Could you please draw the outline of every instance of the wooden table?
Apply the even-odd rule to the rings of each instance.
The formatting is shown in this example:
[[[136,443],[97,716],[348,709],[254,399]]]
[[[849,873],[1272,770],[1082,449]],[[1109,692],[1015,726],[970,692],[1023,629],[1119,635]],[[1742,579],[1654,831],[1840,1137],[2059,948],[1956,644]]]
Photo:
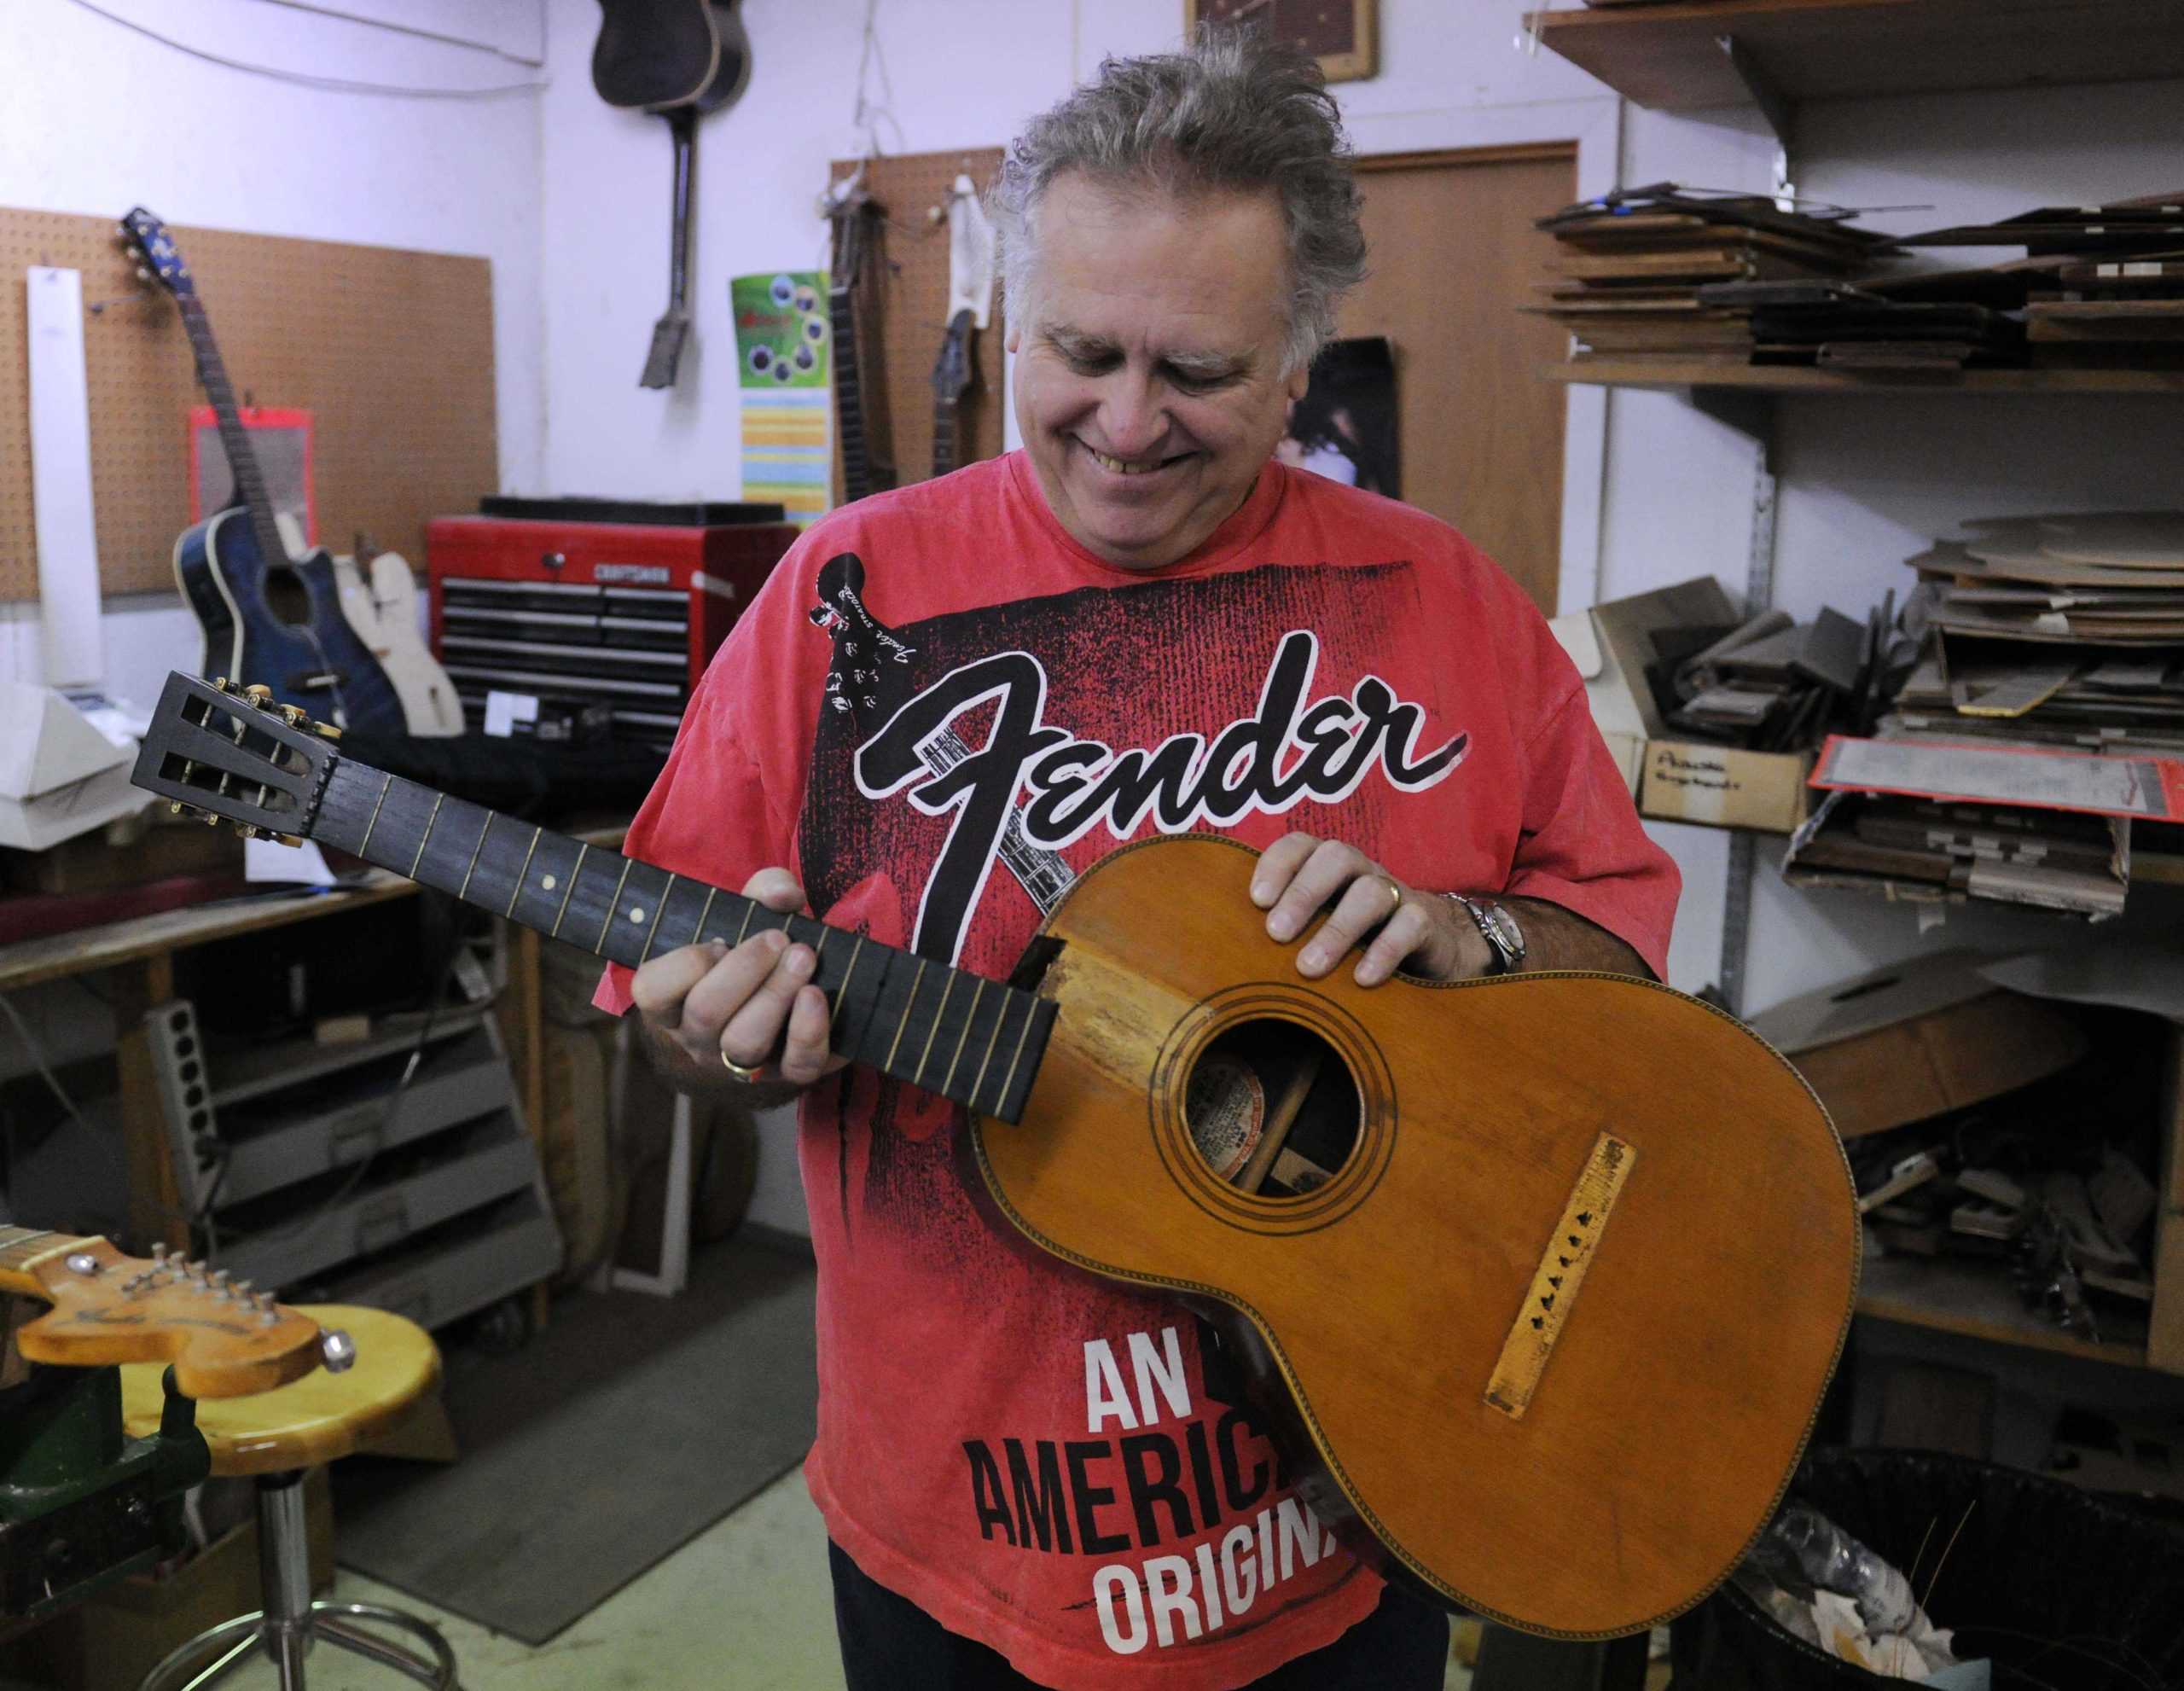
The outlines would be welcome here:
[[[202,944],[410,898],[418,884],[376,868],[335,889],[270,892],[0,945],[0,992],[95,972],[106,973],[117,1030],[120,1112],[127,1172],[129,1228],[140,1248],[157,1240],[175,1249],[189,1249],[189,1222],[176,1180],[145,1020],[147,1010],[175,997],[174,956]],[[497,1014],[531,1135],[537,1144],[544,1113],[539,935],[517,928],[505,950],[508,978]],[[618,820],[569,830],[572,836],[610,849],[619,846],[626,824]],[[534,1287],[534,1314],[544,1318],[544,1287]]]

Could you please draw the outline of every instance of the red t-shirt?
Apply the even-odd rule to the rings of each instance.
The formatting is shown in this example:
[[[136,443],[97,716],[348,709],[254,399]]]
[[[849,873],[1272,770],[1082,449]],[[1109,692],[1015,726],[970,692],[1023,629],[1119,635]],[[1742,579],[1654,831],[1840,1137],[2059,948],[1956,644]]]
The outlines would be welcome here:
[[[1349,841],[1411,886],[1551,899],[1621,936],[1660,972],[1679,882],[1672,863],[1645,837],[1569,662],[1522,592],[1451,528],[1410,508],[1272,463],[1240,508],[1187,560],[1153,573],[1113,567],[1077,546],[1050,514],[1020,453],[854,505],[817,523],[791,549],[712,663],[625,847],[633,857],[735,891],[760,867],[793,867],[822,920],[989,976],[1005,977],[1066,880],[1124,842],[1166,831],[1215,830],[1262,848],[1294,828]],[[868,1574],[1061,1691],[1220,1691],[1328,1643],[1374,1607],[1381,1583],[1311,1516],[1194,1319],[1169,1302],[1094,1279],[997,1235],[965,1192],[953,1158],[961,1112],[929,1094],[853,1066],[804,1095],[799,1148],[819,1269],[820,1430],[806,1476],[832,1536]],[[921,806],[918,788],[965,757],[991,750],[1003,726],[1044,729],[1013,766],[993,756],[952,799]],[[930,729],[876,762],[889,723],[917,700]],[[628,1008],[628,970],[610,968],[595,1001],[611,1013]]]

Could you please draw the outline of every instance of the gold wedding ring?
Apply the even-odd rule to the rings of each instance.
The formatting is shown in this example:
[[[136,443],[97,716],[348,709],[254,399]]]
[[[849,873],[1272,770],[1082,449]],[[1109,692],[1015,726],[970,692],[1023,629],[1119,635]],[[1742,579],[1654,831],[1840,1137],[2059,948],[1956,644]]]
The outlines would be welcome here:
[[[1403,906],[1405,898],[1405,893],[1401,885],[1392,877],[1383,873],[1380,877],[1391,893],[1392,903],[1391,916]]]
[[[728,1056],[723,1049],[721,1052],[721,1059],[724,1066],[739,1082],[748,1084],[755,1082],[764,1065],[747,1066],[739,1064]]]

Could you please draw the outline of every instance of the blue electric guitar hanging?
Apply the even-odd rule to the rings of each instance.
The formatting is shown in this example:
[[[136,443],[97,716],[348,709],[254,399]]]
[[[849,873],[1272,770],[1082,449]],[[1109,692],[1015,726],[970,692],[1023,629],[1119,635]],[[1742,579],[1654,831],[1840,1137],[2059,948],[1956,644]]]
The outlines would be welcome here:
[[[184,531],[176,543],[173,561],[177,585],[205,634],[205,667],[209,672],[252,676],[270,687],[276,700],[359,730],[399,735],[408,730],[402,701],[392,681],[344,615],[333,560],[322,548],[292,557],[276,524],[273,506],[194,281],[171,235],[158,217],[138,206],[120,220],[125,238],[144,271],[171,293],[182,313],[200,381],[212,404],[235,485],[235,502]],[[282,616],[274,602],[300,585],[302,619]]]

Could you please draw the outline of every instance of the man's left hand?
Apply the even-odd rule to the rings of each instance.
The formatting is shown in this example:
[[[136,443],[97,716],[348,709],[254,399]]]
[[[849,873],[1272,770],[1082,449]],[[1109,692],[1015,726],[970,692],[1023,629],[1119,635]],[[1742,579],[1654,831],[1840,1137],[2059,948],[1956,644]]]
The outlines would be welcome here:
[[[1252,902],[1267,911],[1267,933],[1284,944],[1300,934],[1323,908],[1330,914],[1298,954],[1298,968],[1309,979],[1328,975],[1362,942],[1365,947],[1353,974],[1359,985],[1377,986],[1397,970],[1433,979],[1457,979],[1485,974],[1494,958],[1485,938],[1449,898],[1409,888],[1354,847],[1298,832],[1287,835],[1263,853],[1250,886]]]

